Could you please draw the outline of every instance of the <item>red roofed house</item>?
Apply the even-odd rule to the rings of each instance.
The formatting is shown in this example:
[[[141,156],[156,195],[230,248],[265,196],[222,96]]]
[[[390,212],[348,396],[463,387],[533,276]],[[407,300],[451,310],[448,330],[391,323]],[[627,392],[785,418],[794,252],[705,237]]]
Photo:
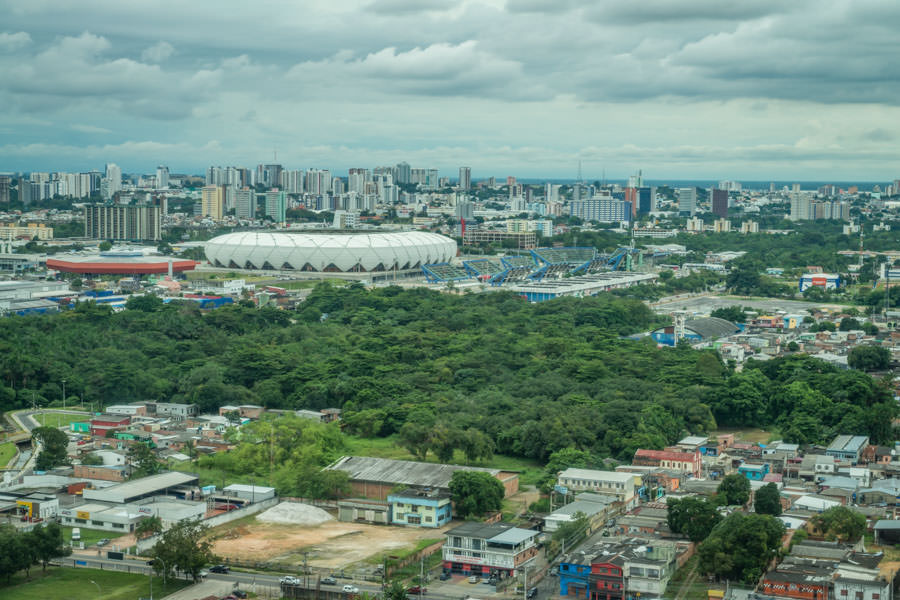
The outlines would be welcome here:
[[[687,473],[695,477],[700,477],[702,469],[702,461],[700,451],[690,452],[680,452],[661,450],[656,450],[638,449],[635,454],[633,464],[641,466],[652,466]]]

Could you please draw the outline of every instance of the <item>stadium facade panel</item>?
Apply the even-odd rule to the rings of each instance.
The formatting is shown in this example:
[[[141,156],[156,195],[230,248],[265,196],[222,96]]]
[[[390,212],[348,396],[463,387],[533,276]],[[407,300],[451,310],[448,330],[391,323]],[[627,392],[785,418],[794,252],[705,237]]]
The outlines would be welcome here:
[[[206,242],[205,249],[206,257],[213,265],[228,268],[290,270],[313,272],[376,272],[396,270],[418,269],[425,264],[449,261],[457,252],[456,241],[441,235],[425,232],[372,233],[308,232],[260,232],[232,232]]]

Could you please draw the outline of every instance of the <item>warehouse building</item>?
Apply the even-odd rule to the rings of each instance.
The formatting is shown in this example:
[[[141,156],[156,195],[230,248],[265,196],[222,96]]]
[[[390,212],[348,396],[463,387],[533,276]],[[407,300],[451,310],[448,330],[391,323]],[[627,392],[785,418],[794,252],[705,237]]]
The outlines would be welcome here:
[[[399,486],[429,488],[448,492],[451,476],[457,471],[477,471],[489,473],[501,481],[505,489],[505,496],[509,496],[518,492],[518,473],[496,469],[419,462],[356,456],[344,456],[326,469],[343,471],[348,474],[353,496],[383,500],[387,499],[388,495]]]
[[[125,504],[156,496],[167,495],[179,498],[190,497],[194,490],[198,490],[198,477],[192,474],[177,472],[166,472],[99,489],[84,489],[83,496],[85,500]]]

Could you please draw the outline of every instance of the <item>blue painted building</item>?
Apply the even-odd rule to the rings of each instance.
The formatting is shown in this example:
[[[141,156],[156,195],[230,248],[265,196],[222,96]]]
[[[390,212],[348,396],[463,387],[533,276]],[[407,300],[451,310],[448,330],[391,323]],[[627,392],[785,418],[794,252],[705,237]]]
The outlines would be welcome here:
[[[768,463],[760,464],[751,464],[745,463],[739,466],[738,471],[748,479],[752,481],[762,481],[769,472],[770,468]]]
[[[452,520],[452,511],[451,496],[449,492],[430,489],[409,488],[398,493],[388,495],[387,500],[391,508],[390,523],[397,525],[402,525],[434,528],[443,526]]]
[[[589,578],[591,571],[591,565],[588,559],[580,554],[576,553],[572,553],[568,561],[564,561],[559,564],[558,569],[560,589],[560,595],[588,599],[589,597]]]

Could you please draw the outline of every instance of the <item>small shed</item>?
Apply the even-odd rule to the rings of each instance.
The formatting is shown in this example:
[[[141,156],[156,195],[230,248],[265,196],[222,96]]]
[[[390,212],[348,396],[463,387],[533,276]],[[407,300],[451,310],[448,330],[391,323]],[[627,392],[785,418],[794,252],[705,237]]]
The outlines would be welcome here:
[[[900,520],[878,520],[874,527],[874,538],[875,544],[884,545],[894,545],[900,543]]]

